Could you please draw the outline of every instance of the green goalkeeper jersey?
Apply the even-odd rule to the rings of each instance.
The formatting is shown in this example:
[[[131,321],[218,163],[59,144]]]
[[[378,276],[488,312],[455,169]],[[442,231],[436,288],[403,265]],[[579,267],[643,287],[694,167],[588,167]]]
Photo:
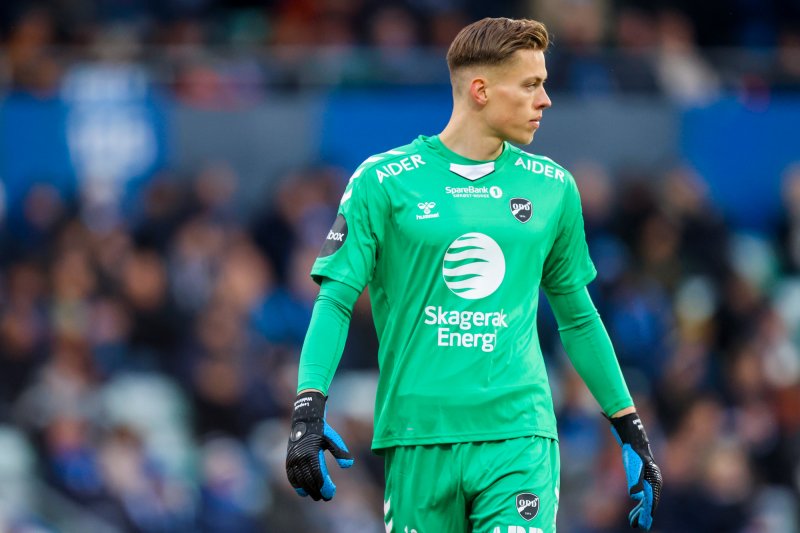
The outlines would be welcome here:
[[[421,136],[408,145],[369,157],[353,174],[345,190],[335,222],[311,271],[315,281],[325,277],[348,284],[359,291],[368,284],[379,345],[378,361],[380,373],[375,410],[373,449],[403,445],[495,440],[531,435],[557,438],[552,398],[535,326],[540,285],[553,293],[570,293],[587,285],[596,275],[585,241],[579,195],[572,175],[549,158],[530,154],[505,142],[501,155],[493,161],[471,161],[447,149],[437,137]]]

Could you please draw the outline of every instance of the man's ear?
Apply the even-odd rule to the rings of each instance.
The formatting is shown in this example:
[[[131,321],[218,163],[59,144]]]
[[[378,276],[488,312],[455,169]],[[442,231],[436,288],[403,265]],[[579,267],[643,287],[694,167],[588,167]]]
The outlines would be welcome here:
[[[476,104],[483,106],[488,102],[487,88],[487,83],[486,78],[478,77],[471,80],[469,88],[469,94],[472,101]]]

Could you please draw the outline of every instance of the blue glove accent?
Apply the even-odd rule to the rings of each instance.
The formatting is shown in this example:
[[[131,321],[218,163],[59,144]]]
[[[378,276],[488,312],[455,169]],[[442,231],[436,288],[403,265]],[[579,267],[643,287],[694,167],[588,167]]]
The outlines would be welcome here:
[[[643,462],[641,458],[632,448],[629,444],[622,445],[622,456],[623,464],[626,474],[627,486],[632,497],[640,492],[634,493],[630,492],[639,482],[643,466]]]
[[[337,447],[344,451],[345,453],[349,453],[349,450],[340,435],[325,421],[324,426],[323,435],[327,438]],[[340,468],[350,468],[354,463],[354,458],[335,457],[336,460]]]
[[[308,495],[308,494],[304,489],[300,488],[295,488],[296,493],[301,496],[303,497],[307,497]]]
[[[323,484],[320,489],[320,493],[325,500],[328,500],[332,499],[336,491],[336,487],[331,478],[328,472],[324,456],[324,450],[319,450],[319,463],[323,480]]]
[[[639,502],[629,514],[629,522],[632,527],[637,527],[645,530],[649,530],[652,524],[653,504],[653,493],[651,484],[642,477],[644,464],[642,459],[633,449],[629,444],[622,445],[622,454],[623,464],[626,474],[627,485],[631,498]],[[635,491],[636,487],[640,486],[641,490]]]
[[[647,481],[643,481],[643,490],[631,496],[635,500],[639,500],[639,502],[629,514],[629,522],[632,527],[637,527],[649,532],[652,525],[653,517],[652,519],[653,498],[652,485]]]
[[[663,483],[660,471],[653,459],[649,443],[641,421],[636,413],[631,413],[617,418],[610,418],[612,434],[622,449],[622,460],[626,476],[626,482],[629,494],[636,504],[628,516],[631,527],[649,531],[653,522],[653,514],[658,504]]]

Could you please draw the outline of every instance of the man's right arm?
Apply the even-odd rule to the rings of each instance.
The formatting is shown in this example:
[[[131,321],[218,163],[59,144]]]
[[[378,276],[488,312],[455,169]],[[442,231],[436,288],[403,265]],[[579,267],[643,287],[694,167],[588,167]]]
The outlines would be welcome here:
[[[315,500],[330,500],[336,492],[336,487],[329,474],[324,460],[324,450],[330,450],[340,467],[347,468],[353,465],[353,458],[343,440],[326,421],[327,391],[340,360],[346,339],[353,307],[359,295],[359,291],[348,285],[328,278],[322,278],[321,289],[314,306],[311,320],[302,351],[299,369],[298,394],[293,407],[291,431],[287,448],[286,468],[288,479],[299,495],[311,497]]]
[[[318,296],[315,303],[301,353],[298,374],[298,393],[309,389],[316,390],[326,395],[344,348],[353,308],[360,292],[349,285],[329,278],[323,278]]]
[[[332,499],[336,489],[326,468],[324,450],[330,451],[342,468],[353,465],[353,458],[342,439],[325,420],[328,389],[343,352],[353,307],[364,286],[372,279],[390,209],[388,198],[375,174],[370,171],[369,163],[381,158],[371,157],[354,172],[342,197],[336,218],[310,274],[321,286],[301,353],[298,376],[298,395],[293,406],[291,428],[287,451],[286,468],[288,479],[299,495],[326,500]]]

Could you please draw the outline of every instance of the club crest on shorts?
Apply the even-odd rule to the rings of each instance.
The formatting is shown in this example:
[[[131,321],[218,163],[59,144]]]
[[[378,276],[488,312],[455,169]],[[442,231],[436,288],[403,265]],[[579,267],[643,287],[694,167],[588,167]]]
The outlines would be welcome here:
[[[521,517],[527,521],[532,520],[539,513],[539,497],[532,493],[522,493],[516,496],[516,508]]]
[[[512,215],[519,221],[523,223],[527,222],[532,217],[532,206],[531,201],[523,198],[512,198],[510,201],[510,207]]]

